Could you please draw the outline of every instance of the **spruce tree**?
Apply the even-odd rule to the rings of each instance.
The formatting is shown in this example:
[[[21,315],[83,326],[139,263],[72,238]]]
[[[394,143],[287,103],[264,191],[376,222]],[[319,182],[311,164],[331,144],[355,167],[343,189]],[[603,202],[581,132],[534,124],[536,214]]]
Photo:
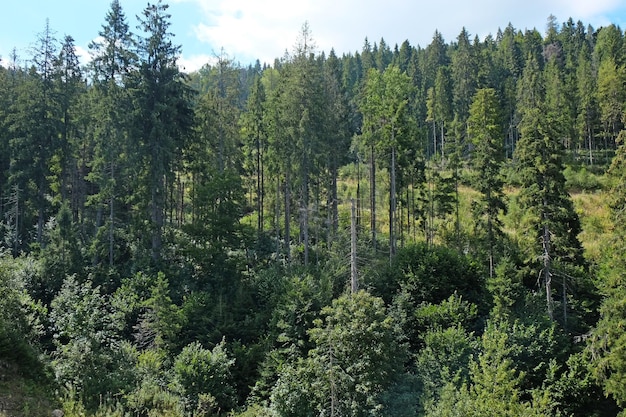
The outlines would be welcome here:
[[[577,237],[581,229],[580,222],[568,193],[565,189],[564,169],[562,160],[564,151],[563,145],[559,138],[554,120],[550,116],[545,104],[545,83],[536,58],[531,55],[524,70],[518,92],[518,111],[521,116],[520,128],[521,136],[515,151],[515,157],[518,165],[520,185],[519,204],[525,214],[523,229],[529,243],[527,255],[528,262],[539,270],[542,284],[545,288],[548,316],[554,319],[554,303],[552,282],[554,275],[565,281],[564,266],[568,264],[577,265],[582,264],[582,247]],[[566,300],[565,294],[561,295]]]
[[[473,208],[479,240],[485,241],[488,257],[489,273],[490,279],[494,274],[497,241],[502,236],[502,225],[498,215],[505,208],[503,188],[503,181],[500,171],[503,158],[503,142],[502,123],[499,108],[498,98],[494,89],[479,89],[476,94],[469,110],[468,127],[468,136],[474,147],[471,160],[475,173],[473,184],[481,194],[481,198],[473,203]]]
[[[138,41],[140,65],[134,79],[137,96],[138,109],[134,126],[134,135],[138,140],[137,146],[136,177],[139,181],[137,188],[142,191],[133,197],[134,202],[146,210],[150,253],[154,261],[160,260],[166,216],[167,186],[173,184],[173,171],[176,161],[182,160],[181,152],[188,137],[192,121],[192,112],[190,106],[190,90],[185,84],[177,63],[181,47],[172,43],[172,35],[169,31],[171,15],[167,13],[168,6],[160,1],[156,4],[149,4],[144,10],[139,25],[146,35]],[[140,214],[140,223],[144,217]]]
[[[593,371],[596,378],[602,386],[606,395],[611,395],[621,407],[626,406],[626,363],[624,359],[624,351],[626,347],[626,333],[622,330],[626,319],[626,285],[623,272],[626,268],[626,248],[625,244],[626,228],[626,160],[626,130],[621,130],[618,140],[619,147],[607,174],[611,180],[610,199],[610,210],[613,227],[613,235],[606,250],[604,264],[601,270],[602,285],[601,290],[605,297],[599,310],[600,318],[594,330],[590,346],[593,353],[594,363]]]
[[[105,254],[109,267],[113,266],[115,258],[115,236],[116,224],[122,217],[118,207],[127,197],[126,193],[129,188],[129,179],[133,173],[128,171],[129,159],[133,147],[129,146],[132,102],[129,77],[136,68],[137,58],[134,52],[135,45],[122,8],[118,0],[113,0],[97,40],[88,45],[94,56],[88,68],[95,87],[90,93],[93,100],[93,118],[90,123],[93,134],[93,158],[88,175],[89,181],[96,187],[96,191],[90,198],[90,202],[95,208],[96,237],[94,243],[93,264],[100,263],[100,253]],[[108,218],[108,223],[104,223],[104,218]],[[99,250],[100,245],[107,249]]]

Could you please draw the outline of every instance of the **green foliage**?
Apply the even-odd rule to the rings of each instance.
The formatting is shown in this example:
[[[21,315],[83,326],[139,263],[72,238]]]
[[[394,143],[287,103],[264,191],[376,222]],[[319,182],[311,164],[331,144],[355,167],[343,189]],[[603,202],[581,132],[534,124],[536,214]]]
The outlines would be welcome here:
[[[483,250],[487,255],[489,276],[493,277],[495,265],[498,261],[498,241],[503,240],[502,224],[498,216],[500,212],[506,209],[503,190],[503,181],[500,171],[504,155],[502,144],[502,124],[497,95],[495,89],[480,89],[476,93],[469,109],[468,128],[468,134],[474,146],[471,162],[474,172],[472,176],[472,182],[475,188],[482,194],[480,199],[473,203],[473,212],[475,220],[474,230],[475,228],[474,238],[483,244]]]
[[[42,271],[38,276],[39,280],[31,283],[31,291],[37,298],[47,304],[51,302],[53,297],[60,289],[66,277],[73,274],[79,274],[83,271],[84,265],[76,227],[72,220],[69,206],[66,201],[61,206],[56,217],[52,219],[46,230],[45,236],[46,244],[41,251]]]
[[[139,321],[135,338],[140,347],[151,347],[168,350],[175,346],[177,336],[181,329],[183,322],[183,317],[178,306],[172,303],[169,286],[169,282],[163,273],[159,272],[153,285],[150,291],[150,297],[143,302],[144,311]]]
[[[295,415],[314,415],[320,413],[337,413],[357,416],[374,415],[385,415],[381,396],[401,375],[404,361],[403,348],[398,341],[397,329],[391,317],[387,315],[382,300],[361,291],[335,299],[332,305],[322,310],[323,319],[316,319],[314,328],[309,331],[314,347],[305,359],[301,359],[286,368],[280,376],[272,395],[273,408],[282,416]]]
[[[489,324],[481,339],[482,343],[481,352],[477,359],[471,360],[469,366],[470,373],[469,384],[463,384],[460,389],[451,382],[443,388],[440,399],[427,408],[426,416],[461,416],[465,415],[480,416],[490,416],[494,415],[509,416],[543,416],[542,410],[522,399],[523,392],[520,388],[520,384],[524,375],[516,370],[510,357],[511,350],[506,332],[497,325]]]
[[[54,342],[55,350],[53,364],[58,382],[63,386],[75,391],[78,396],[88,408],[95,408],[103,397],[113,395],[127,388],[132,381],[133,350],[130,345],[119,338],[120,322],[112,310],[107,296],[101,293],[99,287],[93,287],[90,281],[79,283],[74,276],[68,276],[61,289],[51,304],[50,318],[54,331]]]
[[[0,252],[0,309],[0,355],[2,362],[7,361],[18,366],[20,371],[29,376],[43,376],[43,366],[38,357],[39,340],[44,331],[45,317],[47,313],[47,309],[31,297],[26,290],[26,284],[20,276],[20,270],[29,259],[12,259],[6,252]]]
[[[225,349],[225,344],[223,340],[210,351],[205,349],[198,343],[187,345],[175,359],[173,367],[173,389],[180,394],[186,410],[196,416],[221,415],[232,409],[235,404],[235,392],[231,380],[231,369],[235,361],[229,357]]]
[[[293,50],[270,65],[237,65],[223,52],[200,70],[188,75],[179,72],[180,46],[174,45],[167,5],[160,1],[145,7],[134,35],[118,0],[113,0],[103,26],[90,46],[92,61],[81,69],[72,36],[56,39],[49,25],[36,37],[31,57],[10,56],[0,67],[0,404],[26,384],[48,389],[46,362],[51,364],[67,415],[166,416],[233,414],[310,416],[319,415],[616,415],[626,403],[624,351],[625,189],[624,158],[625,36],[614,24],[595,30],[571,19],[560,27],[551,15],[545,37],[536,30],[519,31],[510,24],[493,36],[472,39],[465,29],[449,44],[438,31],[426,48],[365,41],[362,51],[341,56],[318,51],[306,23]],[[349,221],[346,198],[355,198],[359,285],[372,293],[343,294],[348,287]],[[611,219],[588,215],[583,236],[579,219],[591,209],[604,212],[610,200]],[[592,244],[599,254],[584,253],[578,238],[603,235]],[[44,414],[27,399],[22,414]],[[606,178],[601,176],[614,150],[616,156]],[[569,192],[592,191],[573,195],[580,204],[574,212]],[[571,340],[591,339],[587,349]]]
[[[432,246],[422,243],[415,243],[400,249],[391,266],[378,271],[376,275],[363,277],[364,285],[371,287],[374,294],[382,297],[387,303],[391,303],[394,296],[401,290],[410,294],[411,302],[415,305],[425,301],[433,303],[440,303],[456,292],[467,301],[480,305],[483,291],[483,281],[476,266],[466,257],[451,249],[441,246]]]
[[[487,279],[486,286],[493,299],[493,306],[491,314],[492,318],[497,320],[509,318],[515,309],[516,304],[518,307],[524,302],[524,295],[523,280],[512,259],[505,258],[500,261],[496,267],[494,276]]]
[[[475,350],[476,342],[474,336],[459,325],[446,328],[436,328],[427,330],[423,336],[423,347],[416,356],[416,364],[417,374],[423,386],[423,393],[420,399],[422,405],[438,398],[446,384],[452,383],[458,388],[468,380],[468,367],[470,359]]]
[[[167,364],[168,359],[163,351],[153,350],[145,350],[137,355],[133,370],[137,378],[135,386],[124,396],[125,406],[133,415],[150,417],[154,416],[183,417],[184,411],[179,397],[170,391],[167,387],[169,379]]]

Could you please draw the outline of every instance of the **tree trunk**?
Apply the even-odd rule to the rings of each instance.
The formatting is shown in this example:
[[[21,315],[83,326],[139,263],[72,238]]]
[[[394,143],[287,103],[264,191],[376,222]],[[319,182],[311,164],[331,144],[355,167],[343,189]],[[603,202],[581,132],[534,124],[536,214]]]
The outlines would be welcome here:
[[[372,144],[371,148],[370,161],[370,205],[371,215],[370,224],[373,248],[376,249],[376,177],[375,154],[374,147]]]
[[[257,178],[257,182],[256,186],[257,190],[257,231],[259,237],[262,234],[263,224],[263,211],[262,182],[261,152],[260,151],[260,140],[257,136],[256,143],[256,151]]]
[[[549,227],[544,223],[543,232],[543,276],[545,284],[546,292],[547,310],[549,318],[553,321],[553,304],[551,284],[551,260],[550,255],[551,247],[551,239]],[[543,204],[546,204],[545,200]]]
[[[289,170],[287,168],[285,178],[285,190],[284,194],[285,200],[285,228],[284,245],[286,252],[287,259],[288,263],[291,263],[290,248],[290,216],[291,218],[290,209],[290,201],[291,197],[290,192],[290,179]]]
[[[391,263],[396,252],[395,221],[396,199],[396,181],[395,164],[396,166],[395,146],[392,146],[391,153],[390,180],[390,193],[389,216],[389,238],[390,240],[389,245],[390,263]],[[392,141],[393,139],[393,132],[392,134]]]
[[[355,202],[353,198],[351,201],[351,293],[353,294],[358,291],[358,283],[357,260],[357,240],[356,217],[356,213]]]
[[[109,207],[109,266],[113,268],[113,263],[114,259],[113,255],[114,249],[114,195],[115,197],[114,188],[115,180],[114,163],[115,162],[111,161],[111,185]]]

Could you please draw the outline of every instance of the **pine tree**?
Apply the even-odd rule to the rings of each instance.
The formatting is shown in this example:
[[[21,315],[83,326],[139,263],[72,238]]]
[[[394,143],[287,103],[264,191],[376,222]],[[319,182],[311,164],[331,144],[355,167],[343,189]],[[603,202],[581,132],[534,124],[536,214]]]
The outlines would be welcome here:
[[[264,215],[265,213],[265,183],[267,140],[267,130],[265,124],[265,118],[266,96],[265,89],[261,80],[261,75],[257,74],[254,79],[247,102],[246,111],[242,116],[242,133],[245,139],[246,152],[248,159],[249,171],[252,171],[256,179],[255,186],[257,217],[257,231],[259,236],[263,233],[265,225]]]
[[[106,236],[105,242],[106,248],[102,252],[107,254],[109,267],[113,266],[115,258],[115,236],[116,224],[119,217],[117,206],[127,198],[126,191],[129,187],[128,180],[132,174],[128,169],[131,148],[129,144],[130,136],[130,120],[132,105],[129,89],[131,72],[136,69],[137,58],[134,52],[135,45],[119,0],[113,0],[98,38],[88,46],[94,55],[89,68],[95,88],[92,92],[95,113],[90,123],[92,127],[94,139],[94,153],[88,178],[97,188],[95,194],[89,197],[96,210],[95,227]],[[100,250],[96,249],[93,261],[96,265],[100,261],[98,254]],[[108,223],[103,225],[104,211],[107,207]],[[99,239],[97,235],[95,241],[97,248]]]
[[[467,119],[470,105],[477,86],[477,80],[478,68],[474,51],[469,38],[469,34],[464,27],[457,39],[457,43],[456,47],[452,53],[451,67],[452,93],[454,108],[454,113],[460,123],[464,124]]]
[[[79,178],[78,161],[76,153],[83,134],[80,130],[78,124],[80,110],[79,105],[82,96],[85,92],[86,88],[75,47],[74,40],[71,36],[65,36],[56,64],[56,73],[55,77],[58,103],[61,120],[59,140],[59,144],[51,162],[54,178],[52,187],[62,202],[69,200],[74,219],[77,220],[77,214],[80,209],[79,202],[75,197],[74,189],[78,188],[77,183],[83,179]]]
[[[476,94],[469,110],[468,127],[468,136],[474,146],[471,162],[475,171],[474,184],[477,190],[482,194],[480,200],[475,202],[473,209],[475,215],[479,236],[486,234],[486,243],[490,278],[494,276],[494,269],[497,262],[495,250],[502,233],[502,225],[498,215],[505,208],[503,188],[503,181],[500,171],[503,158],[503,142],[502,123],[499,108],[498,98],[494,89],[479,89]]]
[[[397,189],[396,184],[397,154],[403,140],[411,131],[410,123],[407,117],[408,111],[410,94],[412,89],[410,78],[397,67],[391,65],[384,73],[374,70],[370,70],[364,87],[363,96],[359,107],[363,117],[363,131],[372,133],[376,139],[374,145],[379,153],[390,156],[389,168],[390,182],[389,209],[389,218],[390,260],[396,253],[396,227]]]
[[[285,62],[281,72],[280,85],[275,97],[276,113],[278,119],[273,122],[280,125],[280,129],[274,130],[275,136],[276,156],[281,155],[279,164],[282,165],[285,185],[285,240],[287,244],[290,233],[288,229],[291,218],[291,194],[294,190],[298,205],[299,241],[303,247],[303,261],[305,265],[309,263],[311,214],[317,215],[317,211],[312,213],[310,203],[312,182],[320,173],[320,162],[318,158],[324,155],[315,153],[322,141],[323,127],[325,121],[326,99],[324,92],[324,79],[322,67],[316,57],[316,47],[309,25],[304,23],[292,55]]]
[[[325,117],[326,121],[322,126],[323,130],[322,142],[320,147],[324,155],[322,163],[324,170],[323,176],[326,186],[328,242],[330,245],[332,238],[336,233],[339,225],[338,196],[338,183],[339,169],[345,162],[345,157],[348,153],[352,132],[350,109],[347,92],[341,82],[341,62],[332,49],[324,64],[324,72],[325,100],[328,104]]]
[[[10,131],[11,135],[9,146],[12,154],[9,181],[12,187],[21,192],[23,203],[18,217],[22,217],[21,227],[18,233],[26,243],[25,230],[36,224],[35,241],[43,244],[43,233],[45,221],[50,214],[51,205],[46,196],[50,194],[50,162],[55,150],[60,129],[59,109],[54,90],[55,66],[58,45],[48,21],[43,32],[39,34],[33,57],[34,64],[25,76],[24,82],[20,83],[12,110]]]
[[[582,248],[577,236],[581,229],[580,222],[568,193],[565,189],[565,182],[562,159],[564,150],[553,121],[549,116],[545,104],[544,81],[536,59],[531,54],[518,89],[518,110],[521,115],[520,129],[522,136],[515,151],[515,156],[518,165],[521,184],[519,203],[526,215],[524,228],[529,240],[528,261],[540,269],[540,277],[545,288],[548,316],[554,318],[554,304],[552,284],[553,277],[559,274],[559,269],[568,264],[579,266],[582,262]],[[559,276],[565,281],[565,275]]]
[[[190,91],[183,81],[183,76],[177,66],[177,60],[181,48],[172,43],[172,35],[169,31],[171,15],[167,13],[168,6],[160,1],[156,4],[149,4],[144,10],[140,23],[146,37],[139,40],[139,53],[140,65],[134,81],[136,83],[138,108],[137,118],[134,127],[137,138],[138,159],[137,165],[140,170],[137,176],[139,189],[144,190],[143,195],[135,195],[136,203],[142,206],[147,202],[149,247],[152,259],[156,261],[160,260],[164,229],[166,218],[167,186],[173,183],[173,169],[176,162],[181,160],[181,151],[189,133],[192,121],[192,112],[190,106]]]
[[[626,347],[626,335],[623,330],[626,320],[626,287],[623,272],[626,267],[625,245],[626,227],[626,144],[626,130],[621,130],[618,141],[619,146],[608,173],[612,185],[610,192],[610,210],[613,227],[613,236],[607,248],[605,262],[601,271],[602,283],[602,291],[605,297],[599,310],[600,318],[594,330],[590,346],[593,354],[594,362],[593,370],[596,378],[603,387],[606,395],[611,395],[621,407],[626,406],[626,363],[624,359],[624,351]]]
[[[596,88],[595,83],[596,82],[591,61],[591,52],[588,43],[584,42],[581,48],[578,59],[578,65],[576,70],[577,90],[578,115],[576,120],[580,138],[582,139],[581,148],[587,148],[588,160],[589,165],[593,165],[594,161],[593,156],[594,143],[597,118],[597,103],[594,94]]]

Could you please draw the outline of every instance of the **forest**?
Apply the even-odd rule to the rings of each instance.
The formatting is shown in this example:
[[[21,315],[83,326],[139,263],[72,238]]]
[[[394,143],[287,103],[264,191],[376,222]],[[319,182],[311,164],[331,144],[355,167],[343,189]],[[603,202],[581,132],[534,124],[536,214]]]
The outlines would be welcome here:
[[[69,417],[306,416],[626,416],[626,394],[626,38],[616,24],[598,28],[549,15],[544,32],[507,26],[482,40],[462,28],[457,38],[447,42],[438,31],[426,47],[364,40],[361,50],[341,55],[317,49],[312,28],[305,22],[291,49],[272,63],[240,65],[223,50],[201,69],[187,74],[177,64],[181,49],[169,29],[171,17],[166,3],[148,4],[137,20],[127,18],[119,0],[114,0],[89,46],[90,62],[81,66],[72,36],[60,38],[48,22],[25,57],[15,52],[0,61],[0,416],[64,415]]]

